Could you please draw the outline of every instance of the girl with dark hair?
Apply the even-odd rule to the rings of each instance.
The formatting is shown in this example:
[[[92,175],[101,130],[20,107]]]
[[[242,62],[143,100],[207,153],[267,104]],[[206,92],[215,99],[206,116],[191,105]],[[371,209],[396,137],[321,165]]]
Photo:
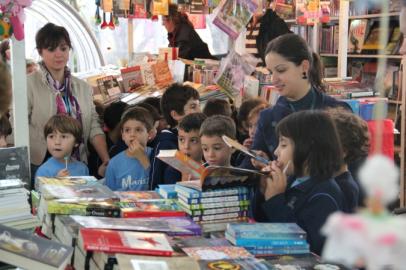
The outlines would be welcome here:
[[[294,222],[307,232],[307,240],[310,245],[310,250],[320,255],[325,239],[320,235],[320,230],[329,215],[334,212],[344,210],[344,195],[334,179],[333,176],[342,163],[342,153],[340,141],[334,123],[327,113],[318,110],[293,113],[285,118],[275,127],[279,138],[279,144],[275,151],[277,159],[270,163],[270,175],[262,179],[262,190],[265,200],[262,206],[265,216],[265,220],[269,222]]]
[[[340,106],[351,110],[349,106],[344,102],[339,101],[323,93],[324,89],[321,79],[321,64],[317,55],[312,53],[305,40],[295,34],[286,34],[276,38],[269,43],[266,52],[266,64],[272,76],[272,83],[281,96],[274,106],[261,112],[258,122],[256,132],[253,140],[252,149],[257,150],[260,155],[268,158],[273,157],[273,153],[277,145],[277,137],[275,133],[275,127],[283,118],[292,113],[298,111],[321,109],[328,107],[335,107]],[[250,165],[250,161],[247,157],[241,166],[250,168],[253,165],[259,168],[264,166],[259,163],[254,161]]]
[[[109,159],[105,137],[100,125],[98,115],[93,104],[92,91],[89,85],[85,82],[71,75],[70,69],[66,66],[69,59],[69,52],[72,47],[71,41],[67,30],[63,27],[48,23],[39,30],[36,35],[36,45],[39,55],[43,58],[39,65],[39,69],[27,77],[27,83],[29,114],[30,146],[30,151],[32,167],[31,173],[34,175],[36,170],[48,157],[46,143],[43,133],[43,128],[50,117],[56,114],[66,114],[78,120],[82,126],[83,132],[82,141],[80,142],[79,151],[75,154],[80,161],[87,162],[87,143],[89,140],[105,165]]]
[[[10,59],[10,45],[9,40],[5,40],[0,43],[0,51],[1,61],[2,61],[7,64],[9,63]]]
[[[213,57],[210,53],[207,44],[202,41],[202,40],[195,30],[192,24],[188,18],[186,13],[178,11],[178,6],[175,4],[169,4],[169,12],[168,16],[162,16],[162,23],[165,27],[168,32],[169,47],[179,47],[178,57],[192,60],[195,58],[208,58],[212,59]]]

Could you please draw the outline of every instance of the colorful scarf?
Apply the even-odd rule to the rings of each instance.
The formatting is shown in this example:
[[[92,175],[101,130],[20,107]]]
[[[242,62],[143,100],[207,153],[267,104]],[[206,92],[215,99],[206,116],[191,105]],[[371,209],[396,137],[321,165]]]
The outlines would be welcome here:
[[[63,114],[68,115],[78,120],[82,126],[82,116],[80,107],[76,97],[74,97],[72,93],[71,74],[69,67],[65,67],[64,74],[64,80],[63,84],[53,78],[51,74],[43,62],[40,62],[39,65],[44,74],[47,81],[49,85],[55,92],[56,103],[57,109],[57,114]],[[80,148],[77,146],[74,156],[79,160],[80,154],[79,156],[79,151],[76,151]]]

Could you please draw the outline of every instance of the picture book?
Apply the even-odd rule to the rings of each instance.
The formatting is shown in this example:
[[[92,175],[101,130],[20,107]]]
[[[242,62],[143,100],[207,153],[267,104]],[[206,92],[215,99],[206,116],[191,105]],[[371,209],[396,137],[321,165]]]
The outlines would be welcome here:
[[[372,25],[366,38],[362,49],[362,53],[378,53],[379,50],[383,49],[387,46],[388,42],[388,40],[385,41],[382,45],[379,40],[379,36],[381,31],[382,31],[382,27],[380,26],[378,21],[376,21],[372,23]],[[389,28],[389,33],[393,32],[392,31],[392,27],[390,30]]]
[[[222,138],[225,143],[230,147],[234,148],[240,151],[254,159],[266,165],[267,165],[271,162],[269,160],[263,157],[258,155],[253,151],[249,149],[241,144],[236,140],[234,140],[225,135],[223,135]]]
[[[245,28],[247,24],[256,10],[257,9],[257,5],[256,1],[248,0],[222,0],[219,5],[217,9],[214,13],[216,13],[213,23],[233,39],[235,40]]]
[[[201,235],[201,230],[200,226],[196,224],[188,217],[167,217],[135,218],[119,219],[115,218],[101,217],[77,216],[72,216],[72,218],[82,226],[88,228],[122,230],[152,232],[164,232],[170,235]]]
[[[118,82],[116,78],[115,77],[110,75],[111,76],[107,76],[97,79],[97,85],[100,91],[100,93],[104,101],[106,101],[112,97],[117,96],[121,93],[121,90]]]
[[[151,66],[152,71],[155,79],[155,83],[156,85],[159,89],[167,87],[173,83],[173,78],[170,70],[167,61],[157,61],[156,63]]]
[[[179,206],[176,201],[168,199],[157,199],[159,200],[154,200],[134,202],[120,202],[118,203],[121,209],[122,217],[126,218],[135,217],[153,217],[176,216],[185,216],[185,212]]]
[[[348,53],[361,53],[368,30],[369,23],[369,19],[355,19],[351,21],[349,28],[348,47]]]
[[[79,235],[79,246],[83,247],[83,250],[90,251],[113,253],[121,253],[145,255],[172,256],[173,250],[168,241],[165,234],[159,233],[132,232],[126,231],[121,231],[105,230],[81,228]]]
[[[248,258],[222,259],[204,260],[199,260],[199,265],[201,270],[223,269],[254,270],[280,269],[273,266],[273,265],[262,259],[253,258],[252,256]],[[298,269],[296,268],[288,268],[291,269]]]
[[[26,269],[39,269],[43,270],[60,269],[60,270],[64,269],[69,262],[73,251],[72,247],[63,245],[53,241],[28,233],[23,232],[0,224],[0,255],[1,261],[12,265]]]
[[[157,156],[160,159],[171,166],[185,174],[190,174],[193,179],[197,179],[199,180],[185,181],[180,182],[177,184],[199,190],[204,190],[215,187],[226,187],[240,185],[251,185],[256,183],[252,178],[256,176],[262,175],[262,172],[257,171],[228,166],[229,167],[221,166],[211,166],[205,167],[182,153],[178,150],[174,149],[175,150],[161,150]],[[252,182],[247,180],[251,176]]]
[[[244,238],[253,239],[261,238],[284,239],[306,239],[306,232],[295,223],[252,223],[248,224],[229,224],[226,231],[228,235],[236,239]]]
[[[123,86],[124,92],[132,92],[136,91],[142,86],[145,84],[143,78],[140,66],[132,66],[134,67],[130,67],[121,69],[122,82]]]
[[[151,200],[162,199],[162,197],[155,191],[118,191],[114,193],[116,193],[120,199],[121,202],[133,202],[138,201]]]
[[[189,247],[183,248],[183,251],[189,256],[197,260],[214,260],[231,259],[235,259],[253,257],[248,251],[241,247],[227,246],[212,246],[210,247]]]
[[[169,11],[169,1],[167,0],[153,0],[152,3],[152,14],[155,15],[160,15],[167,16]]]
[[[28,155],[28,148],[25,146],[21,147],[16,147],[0,148],[0,179],[21,179],[25,183],[28,189],[32,189],[31,185],[30,170]]]
[[[157,270],[200,270],[198,263],[192,258],[186,256],[180,257],[169,257],[149,256],[131,255],[121,254],[117,254],[116,257],[117,257],[118,265],[121,270],[146,270],[150,269]]]

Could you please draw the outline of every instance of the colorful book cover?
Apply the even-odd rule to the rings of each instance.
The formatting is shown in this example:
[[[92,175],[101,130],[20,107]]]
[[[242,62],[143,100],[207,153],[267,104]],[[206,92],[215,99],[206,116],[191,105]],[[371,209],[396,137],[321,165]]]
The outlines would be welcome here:
[[[170,246],[165,234],[159,233],[130,232],[126,231],[122,231],[104,230],[80,228],[79,245],[83,247],[83,250],[112,253],[123,253],[145,255],[170,256],[172,255],[173,251],[172,247]]]
[[[107,101],[110,98],[118,95],[122,92],[121,91],[119,84],[116,78],[112,76],[107,76],[97,79],[97,84],[101,94],[103,98],[103,100]]]
[[[72,247],[60,244],[60,243],[36,236],[31,233],[26,233],[0,224],[0,253],[1,261],[6,263],[26,269],[64,269],[69,262],[73,251]]]
[[[167,0],[153,0],[152,7],[152,14],[154,15],[158,15],[167,16],[169,11],[169,1]]]
[[[351,53],[361,53],[364,43],[367,32],[367,30],[369,23],[368,19],[355,19],[351,21],[349,28],[348,47],[348,52]]]
[[[163,88],[167,87],[173,83],[174,82],[172,76],[171,72],[169,68],[168,63],[167,61],[157,61],[156,63],[151,66],[153,74],[155,79],[155,83],[158,88]]]
[[[252,258],[245,258],[243,259],[237,258],[233,259],[224,259],[204,260],[200,260],[199,265],[201,270],[223,269],[248,270],[258,270],[277,269],[273,265],[262,259]],[[291,269],[297,269],[296,267]]]
[[[373,22],[373,23],[366,38],[362,49],[362,53],[376,53],[380,50],[385,48],[387,46],[388,40],[385,41],[382,45],[379,40],[380,32],[382,31],[382,27],[380,26],[378,20],[377,22]],[[389,29],[389,33],[391,33],[393,29]]]
[[[240,246],[260,246],[264,248],[273,248],[292,247],[307,248],[308,244],[305,239],[297,238],[284,238],[280,237],[276,238],[265,237],[245,238],[247,237],[241,238],[243,237],[236,238],[226,233],[225,235],[227,240],[229,240],[233,245]]]
[[[145,19],[148,18],[148,14],[147,1],[145,0],[132,0],[131,2],[132,6],[130,6],[129,18],[141,19]]]
[[[74,220],[84,227],[91,228],[104,229],[137,231],[154,232],[164,232],[170,235],[201,235],[201,228],[188,217],[167,217],[135,218],[119,219],[115,218],[101,217],[77,216],[71,216]]]
[[[120,202],[118,203],[121,209],[122,217],[126,218],[137,217],[156,217],[179,216],[185,216],[185,212],[179,206],[176,201],[167,199],[160,199],[156,200],[133,202]]]
[[[178,183],[175,186],[175,190],[178,194],[179,195],[185,198],[200,198],[219,197],[236,195],[241,194],[247,194],[249,190],[248,189],[247,187],[239,186],[238,187],[224,188],[208,190],[202,192],[194,189],[183,186]]]
[[[197,260],[213,260],[232,259],[236,259],[254,257],[248,251],[241,247],[225,246],[212,246],[210,247],[189,247],[183,248],[183,251],[189,256]]]
[[[285,238],[306,239],[306,232],[295,223],[254,223],[252,224],[229,224],[227,227],[227,233],[234,238],[238,239],[243,238],[255,239],[262,238],[269,238],[278,239]]]
[[[200,270],[198,263],[192,258],[186,256],[180,257],[179,256],[173,257],[145,256],[135,255],[117,254],[116,257],[117,257],[118,265],[120,269],[144,270]]]
[[[237,206],[233,207],[226,207],[207,209],[200,209],[194,210],[196,209],[184,209],[185,212],[191,216],[195,216],[210,215],[220,214],[236,212],[244,211],[248,211],[248,206]]]
[[[133,202],[147,200],[151,200],[162,199],[162,197],[155,191],[117,191],[119,192],[115,192],[118,196],[119,197],[121,202]]]
[[[249,200],[237,201],[220,202],[216,203],[195,204],[188,204],[181,200],[177,200],[181,206],[185,211],[192,210],[202,210],[218,208],[231,207],[245,207],[249,206]]]
[[[28,148],[25,146],[21,147],[16,147],[0,148],[0,179],[21,179],[27,186],[27,188],[30,188],[31,184],[30,171],[28,155]]]
[[[99,201],[114,201],[118,200],[118,196],[106,186],[99,183],[89,183],[91,184],[77,185],[68,186],[66,185],[52,185],[48,184],[42,185],[42,190],[41,188],[42,196],[47,200],[52,199],[57,200],[60,202],[69,203],[86,202]]]
[[[214,24],[227,34],[233,39],[235,40],[245,28],[247,24],[256,10],[257,6],[256,2],[251,0],[222,0],[219,5],[216,16],[213,21],[213,25]]]
[[[49,185],[63,185],[67,186],[80,185],[85,185],[97,183],[97,179],[95,177],[91,176],[71,177],[42,177],[42,176],[36,178],[36,185],[35,189],[41,192],[42,190],[42,186],[46,184]]]
[[[144,85],[144,82],[140,66],[132,66],[134,67],[130,67],[121,69],[122,82],[123,84],[124,92],[133,92],[137,90],[139,88]]]
[[[76,215],[91,216],[114,217],[121,217],[121,212],[119,207],[114,204],[106,202],[91,203],[91,202],[67,203],[62,203],[52,200],[48,200],[50,201],[46,201],[47,207],[47,213],[51,214],[66,215]]]
[[[177,192],[175,190],[175,184],[169,184],[167,185],[158,185],[158,192],[163,198],[170,199],[175,199],[179,196],[177,196]]]
[[[223,202],[234,201],[240,201],[249,199],[247,194],[241,194],[229,196],[210,197],[204,198],[190,198],[184,197],[181,193],[179,196],[179,200],[180,200],[187,204],[197,204],[202,203],[200,204],[211,203]]]

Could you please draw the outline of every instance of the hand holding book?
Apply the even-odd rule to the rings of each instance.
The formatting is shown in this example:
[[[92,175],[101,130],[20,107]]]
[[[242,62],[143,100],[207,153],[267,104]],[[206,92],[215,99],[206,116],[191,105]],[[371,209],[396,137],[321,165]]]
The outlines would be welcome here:
[[[268,165],[270,161],[266,158],[264,157],[260,154],[258,154],[252,150],[249,149],[235,140],[232,139],[225,135],[223,135],[222,138],[227,145],[236,149],[253,158],[253,159],[266,165]]]

